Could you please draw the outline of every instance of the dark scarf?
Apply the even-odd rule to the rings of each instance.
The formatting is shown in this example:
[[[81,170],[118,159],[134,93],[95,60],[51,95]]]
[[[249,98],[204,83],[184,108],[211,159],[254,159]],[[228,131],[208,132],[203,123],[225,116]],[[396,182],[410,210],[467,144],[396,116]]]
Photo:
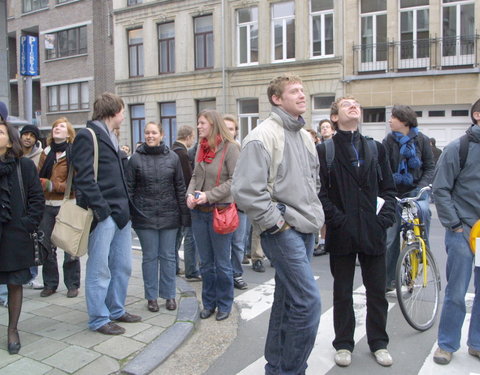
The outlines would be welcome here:
[[[209,164],[213,161],[215,157],[216,151],[211,149],[207,138],[202,138],[199,145],[199,149],[197,158],[197,162],[202,162],[202,161],[208,164]],[[222,141],[221,135],[217,135],[216,140],[216,146],[218,146]]]
[[[155,155],[167,153],[168,153],[168,147],[163,141],[157,146],[149,146],[145,143],[144,143],[138,147],[137,152],[142,153],[140,154]]]
[[[407,136],[399,132],[392,132],[395,140],[399,144],[400,150],[400,159],[397,171],[394,175],[395,183],[398,185],[413,186],[414,183],[413,176],[409,171],[409,169],[417,169],[421,167],[422,163],[420,159],[416,155],[416,149],[414,139],[418,134],[418,128],[412,127]]]
[[[51,148],[39,173],[39,177],[42,178],[50,179],[53,171],[53,167],[56,161],[56,152],[62,152],[66,151],[67,165],[67,169],[70,158],[71,148],[71,144],[66,141],[61,143],[57,143],[53,142],[50,146]]]
[[[9,181],[9,177],[14,170],[16,166],[14,158],[8,158],[4,160],[0,160],[0,218],[0,222],[1,224],[9,222],[11,219],[11,207],[10,203],[11,191],[11,187]]]

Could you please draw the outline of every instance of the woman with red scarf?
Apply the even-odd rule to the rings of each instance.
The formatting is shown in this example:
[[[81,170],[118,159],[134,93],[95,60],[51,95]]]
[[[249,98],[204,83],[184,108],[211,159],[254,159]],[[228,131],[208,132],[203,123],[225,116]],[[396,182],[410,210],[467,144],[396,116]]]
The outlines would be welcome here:
[[[202,287],[202,297],[203,309],[200,314],[201,319],[209,318],[217,308],[216,320],[220,321],[228,318],[233,302],[233,273],[231,265],[231,242],[233,233],[225,234],[218,234],[213,229],[213,212],[215,205],[219,208],[227,206],[234,201],[230,190],[235,166],[239,155],[240,149],[225,124],[221,115],[216,110],[204,110],[198,115],[197,126],[200,140],[195,160],[195,166],[187,193],[187,205],[192,211],[192,229],[200,258],[200,270],[203,282]],[[217,184],[217,174],[220,178]]]

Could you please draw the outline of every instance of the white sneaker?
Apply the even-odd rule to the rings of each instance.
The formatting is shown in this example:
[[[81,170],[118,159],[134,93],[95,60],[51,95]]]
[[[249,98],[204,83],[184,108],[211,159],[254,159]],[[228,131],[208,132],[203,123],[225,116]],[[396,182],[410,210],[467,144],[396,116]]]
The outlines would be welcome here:
[[[336,352],[336,353],[334,357],[334,360],[337,365],[341,367],[346,367],[350,365],[351,363],[351,352],[345,349],[341,349]]]
[[[39,283],[36,278],[34,279],[33,279],[29,282],[25,284],[24,285],[25,288],[33,289],[35,290],[39,290],[44,288],[43,284]]]
[[[385,367],[389,367],[393,364],[393,360],[390,354],[387,349],[381,349],[379,350],[378,350],[373,353],[377,362],[381,365]]]

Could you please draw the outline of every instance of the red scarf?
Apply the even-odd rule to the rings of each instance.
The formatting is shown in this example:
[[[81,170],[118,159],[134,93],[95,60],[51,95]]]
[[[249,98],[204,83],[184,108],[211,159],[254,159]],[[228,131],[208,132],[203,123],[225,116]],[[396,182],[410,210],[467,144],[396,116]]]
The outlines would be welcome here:
[[[216,152],[217,151],[211,149],[207,138],[202,138],[202,139],[199,146],[200,148],[197,157],[197,162],[202,162],[202,161],[208,164],[210,164],[214,159]],[[218,146],[222,141],[221,135],[217,135],[216,140],[216,146]]]

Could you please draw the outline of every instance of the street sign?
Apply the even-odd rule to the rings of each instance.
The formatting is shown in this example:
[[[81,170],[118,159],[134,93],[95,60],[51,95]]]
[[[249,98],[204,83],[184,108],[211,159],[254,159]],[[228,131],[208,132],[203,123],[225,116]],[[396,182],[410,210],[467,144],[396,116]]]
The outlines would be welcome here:
[[[21,36],[20,45],[20,74],[24,76],[35,76],[39,74],[38,63],[38,38],[34,36],[29,35]]]

